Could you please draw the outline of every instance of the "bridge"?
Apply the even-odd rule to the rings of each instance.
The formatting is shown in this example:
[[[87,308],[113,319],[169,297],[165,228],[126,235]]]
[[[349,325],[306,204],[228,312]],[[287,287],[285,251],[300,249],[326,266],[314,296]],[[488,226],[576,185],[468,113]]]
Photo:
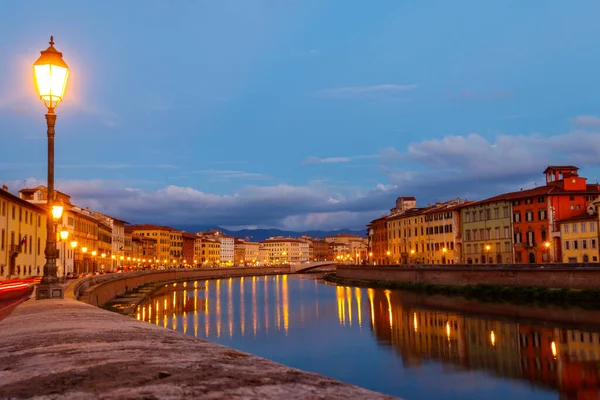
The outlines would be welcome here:
[[[290,265],[290,273],[298,273],[305,272],[325,266],[337,266],[337,262],[333,261],[316,261],[318,262],[300,263],[295,263]]]

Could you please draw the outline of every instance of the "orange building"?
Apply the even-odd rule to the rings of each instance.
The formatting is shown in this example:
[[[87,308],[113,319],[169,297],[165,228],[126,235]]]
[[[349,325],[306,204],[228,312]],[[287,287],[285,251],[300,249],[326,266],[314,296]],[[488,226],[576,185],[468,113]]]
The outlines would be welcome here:
[[[557,221],[585,213],[587,203],[600,195],[598,184],[590,185],[586,183],[586,179],[577,175],[578,168],[574,166],[548,166],[544,172],[546,176],[546,185],[532,189],[506,194],[512,202],[515,251],[515,263],[528,263],[553,262],[562,259],[561,250],[560,227]]]
[[[387,216],[383,216],[374,220],[368,225],[369,239],[369,263],[379,265],[387,264],[388,256],[387,257],[388,246]]]
[[[185,266],[190,266],[195,265],[195,254],[194,249],[197,236],[193,234],[185,232],[182,232],[182,255]]]

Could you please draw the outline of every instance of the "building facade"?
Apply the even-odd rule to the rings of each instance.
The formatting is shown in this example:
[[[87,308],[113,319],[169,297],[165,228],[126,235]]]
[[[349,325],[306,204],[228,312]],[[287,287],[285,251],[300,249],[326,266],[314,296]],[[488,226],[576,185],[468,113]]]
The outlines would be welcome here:
[[[22,278],[32,276],[38,276],[42,274],[45,261],[44,251],[46,243],[46,208],[26,201],[8,192],[8,188],[4,186],[0,191],[0,279]]]
[[[598,230],[598,216],[594,205],[589,205],[589,213],[556,221],[556,224],[560,227],[561,233],[561,241],[562,247],[561,251],[562,257],[561,262],[566,263],[586,263],[599,261]],[[548,247],[548,251],[552,250]]]
[[[466,205],[461,209],[462,229],[462,245],[464,254],[460,262],[468,264],[513,263],[513,250],[512,203],[503,196],[498,196]]]

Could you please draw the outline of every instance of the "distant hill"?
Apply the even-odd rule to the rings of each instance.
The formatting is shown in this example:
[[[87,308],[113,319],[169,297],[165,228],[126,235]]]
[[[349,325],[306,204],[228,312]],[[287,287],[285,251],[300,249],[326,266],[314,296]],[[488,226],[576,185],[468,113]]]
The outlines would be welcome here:
[[[364,237],[367,231],[363,230],[356,230],[344,229],[329,231],[312,230],[303,232],[287,231],[276,229],[246,229],[235,231],[230,230],[216,226],[185,225],[173,226],[173,227],[187,232],[194,233],[201,231],[207,231],[211,229],[217,229],[227,234],[241,239],[250,238],[251,241],[256,242],[261,241],[273,236],[280,236],[296,238],[305,235],[315,238],[324,238],[328,236],[333,236],[339,234],[352,234]]]

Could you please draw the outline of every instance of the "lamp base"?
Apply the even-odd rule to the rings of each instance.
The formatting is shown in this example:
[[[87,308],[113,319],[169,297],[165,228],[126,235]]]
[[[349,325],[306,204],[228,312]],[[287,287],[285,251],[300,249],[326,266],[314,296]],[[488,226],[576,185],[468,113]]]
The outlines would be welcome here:
[[[37,286],[36,293],[36,300],[53,299],[64,299],[64,289],[61,284],[51,283],[41,283]]]

